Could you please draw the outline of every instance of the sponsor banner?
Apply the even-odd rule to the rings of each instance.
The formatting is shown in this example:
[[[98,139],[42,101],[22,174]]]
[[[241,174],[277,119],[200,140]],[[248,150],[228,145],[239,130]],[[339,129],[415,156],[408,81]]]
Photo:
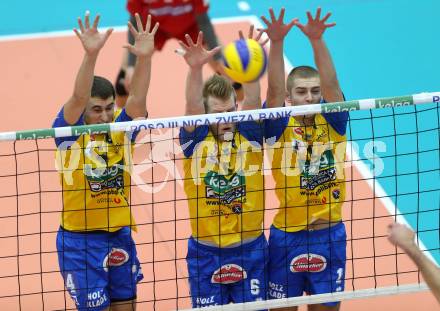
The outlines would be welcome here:
[[[360,101],[366,101],[362,99],[340,103],[318,104],[303,106],[294,106],[274,108],[261,110],[238,111],[234,112],[205,115],[186,116],[171,118],[150,119],[125,122],[119,122],[108,124],[87,125],[70,127],[66,127],[69,131],[59,131],[56,135],[54,129],[47,129],[2,133],[0,133],[0,141],[59,137],[78,136],[84,134],[98,134],[121,131],[124,132],[130,132],[150,129],[171,128],[236,122],[253,121],[290,117],[307,114],[336,112],[360,110]],[[439,93],[432,92],[403,96],[386,98],[368,99],[375,102],[376,108],[394,107],[410,105],[414,104],[414,98],[419,98],[416,103],[421,104],[425,103],[440,102],[440,98]],[[369,109],[367,106],[361,109]]]
[[[375,107],[378,108],[389,108],[394,107],[409,106],[414,104],[412,96],[404,96],[400,97],[396,97],[388,98],[376,99],[375,102]]]
[[[42,130],[37,130],[21,131],[16,133],[16,140],[26,140],[39,139],[50,138],[55,136],[55,132],[54,129],[40,129]]]
[[[79,136],[85,134],[91,135],[98,134],[104,134],[110,132],[110,125],[108,124],[97,124],[93,125],[88,125],[76,126],[72,127],[72,135],[75,136]]]
[[[360,110],[360,106],[359,101],[348,101],[346,102],[338,103],[322,104],[322,109],[321,113],[345,112]]]

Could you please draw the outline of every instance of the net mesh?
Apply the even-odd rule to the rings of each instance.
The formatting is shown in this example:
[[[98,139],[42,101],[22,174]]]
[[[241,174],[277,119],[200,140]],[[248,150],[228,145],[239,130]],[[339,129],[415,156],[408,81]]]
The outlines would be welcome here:
[[[347,231],[347,255],[344,293],[393,286],[417,285],[413,290],[423,281],[419,271],[404,253],[388,243],[386,225],[395,220],[409,224],[418,234],[419,246],[436,262],[440,261],[439,243],[440,227],[439,132],[440,116],[438,102],[424,105],[349,112],[350,118],[347,127],[347,149],[345,163],[346,195],[343,210],[343,218]],[[5,310],[53,310],[76,309],[60,274],[55,241],[60,222],[63,198],[59,174],[55,168],[55,145],[52,138],[5,141],[0,143],[0,238],[2,249],[0,256],[0,303]],[[133,235],[144,278],[138,285],[137,300],[139,310],[166,310],[191,308],[186,259],[188,238],[191,234],[188,200],[184,190],[183,155],[179,140],[179,128],[143,129],[134,144],[130,205],[139,231]],[[266,157],[263,171],[265,208],[264,232],[267,236],[278,205],[270,164]],[[167,124],[180,125],[178,119],[169,119]],[[258,116],[264,110],[251,113]],[[248,309],[257,308],[250,303]]]

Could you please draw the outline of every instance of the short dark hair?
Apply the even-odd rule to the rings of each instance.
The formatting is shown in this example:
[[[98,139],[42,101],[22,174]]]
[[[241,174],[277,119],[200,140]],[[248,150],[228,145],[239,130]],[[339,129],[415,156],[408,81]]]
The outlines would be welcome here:
[[[111,97],[115,98],[115,91],[113,85],[110,81],[105,78],[98,76],[94,76],[93,83],[91,91],[91,97],[96,97],[104,100],[109,98]]]
[[[233,87],[231,82],[226,78],[217,74],[212,75],[204,84],[203,89],[203,101],[205,108],[205,112],[209,112],[208,111],[207,101],[209,96],[215,97],[223,100],[227,100],[233,95],[235,100],[235,91]]]
[[[290,71],[290,72],[287,78],[286,87],[290,95],[290,93],[294,83],[294,80],[298,78],[312,78],[319,77],[319,73],[315,68],[308,66],[299,66],[294,68]]]

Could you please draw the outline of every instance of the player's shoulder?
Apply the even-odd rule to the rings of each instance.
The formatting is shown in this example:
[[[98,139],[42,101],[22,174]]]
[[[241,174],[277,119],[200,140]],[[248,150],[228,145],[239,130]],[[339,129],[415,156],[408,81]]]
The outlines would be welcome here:
[[[245,121],[238,123],[238,130],[239,134],[245,138],[248,141],[253,144],[255,144],[259,146],[262,146],[263,142],[264,132],[264,123],[259,121]]]

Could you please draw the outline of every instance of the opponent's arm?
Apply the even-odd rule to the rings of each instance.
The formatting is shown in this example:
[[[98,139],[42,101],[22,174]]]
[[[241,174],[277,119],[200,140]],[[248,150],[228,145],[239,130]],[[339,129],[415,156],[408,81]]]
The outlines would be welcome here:
[[[423,253],[415,243],[415,233],[403,224],[393,223],[388,226],[389,232],[388,238],[392,244],[399,246],[414,262],[420,270],[427,284],[430,288],[439,303],[440,303],[440,269],[425,255]]]
[[[151,72],[151,58],[154,51],[154,36],[160,24],[156,23],[150,33],[151,21],[151,15],[148,16],[145,29],[144,30],[140,16],[136,13],[135,17],[138,31],[129,21],[128,26],[130,31],[135,39],[134,45],[128,44],[125,46],[132,54],[136,55],[136,61],[129,95],[125,109],[127,114],[132,118],[146,117],[146,98],[150,82]]]
[[[200,30],[204,34],[204,38],[207,49],[210,50],[215,48],[219,45],[217,37],[215,33],[214,28],[210,19],[207,13],[205,13],[207,12],[196,15],[196,21],[198,26]],[[213,55],[213,59],[217,61],[221,59],[221,53],[217,53]]]
[[[84,24],[79,16],[78,18],[78,24],[80,30],[74,29],[76,36],[80,39],[85,53],[83,59],[82,63],[77,74],[72,95],[64,105],[64,118],[67,123],[73,125],[78,121],[84,111],[87,104],[90,99],[94,76],[94,69],[98,55],[113,30],[114,29],[109,29],[103,34],[98,32],[98,27],[100,16],[99,14],[96,16],[92,26],[90,26],[90,13],[87,11],[85,15]]]
[[[283,106],[286,97],[285,76],[284,60],[283,53],[284,39],[292,27],[297,23],[297,19],[293,19],[289,24],[284,24],[283,18],[284,20],[285,8],[281,9],[278,19],[275,16],[273,9],[270,7],[269,12],[271,18],[271,22],[262,15],[261,18],[267,27],[264,31],[266,32],[270,40],[271,44],[268,63],[268,79],[267,102],[267,107],[270,108]]]
[[[301,30],[308,38],[312,46],[314,53],[315,62],[319,72],[321,84],[321,91],[324,99],[328,102],[340,102],[344,100],[337,77],[336,72],[330,53],[324,40],[323,35],[327,28],[335,27],[336,23],[325,24],[331,15],[331,13],[327,13],[324,18],[321,19],[321,8],[318,8],[314,19],[309,11],[308,13],[307,11],[308,23],[305,25],[298,23],[298,26]]]
[[[194,43],[189,35],[185,35],[186,43],[179,41],[180,46],[183,50],[184,55],[183,56],[189,67],[186,82],[186,87],[185,94],[186,100],[185,115],[191,115],[204,114],[205,110],[203,102],[203,79],[202,70],[204,65],[209,62],[213,55],[219,51],[221,47],[216,47],[208,51],[202,46],[203,38],[203,33],[200,31],[196,43]],[[186,131],[190,132],[194,131],[195,126],[185,128]]]

